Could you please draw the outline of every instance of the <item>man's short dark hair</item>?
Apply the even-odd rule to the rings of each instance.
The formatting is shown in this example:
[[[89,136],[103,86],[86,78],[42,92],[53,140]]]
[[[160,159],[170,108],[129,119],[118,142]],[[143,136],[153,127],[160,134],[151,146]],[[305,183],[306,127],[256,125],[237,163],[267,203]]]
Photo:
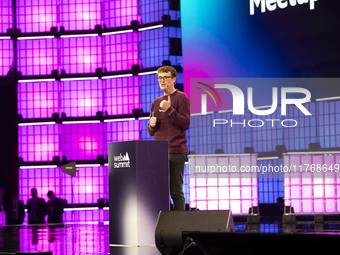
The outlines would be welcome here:
[[[47,196],[48,194],[48,197],[52,196],[54,194],[53,191],[48,191]]]
[[[163,66],[159,68],[158,68],[157,72],[157,76],[159,73],[164,73],[171,72],[171,76],[174,77],[178,78],[176,69],[174,67],[170,66]]]

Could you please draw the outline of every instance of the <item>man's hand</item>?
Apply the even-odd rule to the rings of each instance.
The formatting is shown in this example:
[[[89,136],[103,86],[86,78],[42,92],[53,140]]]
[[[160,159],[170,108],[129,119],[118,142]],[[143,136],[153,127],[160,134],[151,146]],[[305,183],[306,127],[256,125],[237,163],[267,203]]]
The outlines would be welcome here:
[[[157,118],[154,116],[154,112],[152,112],[152,117],[150,119],[149,123],[151,127],[155,127],[157,122]]]
[[[164,100],[160,103],[160,107],[165,111],[169,109],[171,106],[170,95],[168,95],[168,100]]]

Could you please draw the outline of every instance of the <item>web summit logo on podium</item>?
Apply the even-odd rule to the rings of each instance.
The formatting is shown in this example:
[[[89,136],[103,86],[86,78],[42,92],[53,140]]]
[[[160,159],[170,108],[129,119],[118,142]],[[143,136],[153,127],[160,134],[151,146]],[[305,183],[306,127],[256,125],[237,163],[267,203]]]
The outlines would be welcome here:
[[[114,168],[130,168],[130,160],[128,152],[125,152],[127,153],[123,156],[122,156],[121,152],[119,156],[114,156]]]

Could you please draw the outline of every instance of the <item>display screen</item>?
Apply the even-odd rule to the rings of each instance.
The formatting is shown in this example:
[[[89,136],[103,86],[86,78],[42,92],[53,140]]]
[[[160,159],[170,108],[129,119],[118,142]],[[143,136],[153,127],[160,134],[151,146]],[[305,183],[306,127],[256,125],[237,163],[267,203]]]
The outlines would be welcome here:
[[[190,78],[312,78],[317,77],[321,78],[339,77],[340,71],[340,13],[340,1],[328,0],[236,0],[226,1],[212,0],[206,1],[196,0],[194,1],[181,1],[182,36],[184,81],[185,91],[189,95]],[[313,89],[312,97],[317,98],[319,92],[325,94],[321,83],[318,90]],[[340,95],[340,89],[327,89],[328,96]]]

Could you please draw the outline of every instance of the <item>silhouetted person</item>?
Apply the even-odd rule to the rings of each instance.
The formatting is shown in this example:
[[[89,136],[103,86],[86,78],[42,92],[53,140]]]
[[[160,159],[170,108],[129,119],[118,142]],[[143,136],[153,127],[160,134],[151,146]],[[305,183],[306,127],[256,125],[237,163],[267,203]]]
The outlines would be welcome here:
[[[11,225],[22,224],[24,219],[25,213],[24,209],[24,205],[23,201],[19,200],[19,198],[17,194],[15,194],[12,196],[12,200],[7,203],[6,206],[6,223],[7,225]]]
[[[55,194],[51,191],[49,191],[48,194],[47,194],[50,199],[47,204],[48,223],[63,223],[63,219],[62,217],[64,206],[64,200],[57,198],[56,198]]]
[[[5,210],[5,203],[2,197],[3,195],[3,190],[1,186],[0,189],[0,212],[6,211]]]
[[[46,207],[46,203],[44,199],[40,198],[37,197],[37,190],[36,188],[32,188],[31,191],[32,199],[29,199],[27,203],[28,217],[28,224],[45,224]]]

